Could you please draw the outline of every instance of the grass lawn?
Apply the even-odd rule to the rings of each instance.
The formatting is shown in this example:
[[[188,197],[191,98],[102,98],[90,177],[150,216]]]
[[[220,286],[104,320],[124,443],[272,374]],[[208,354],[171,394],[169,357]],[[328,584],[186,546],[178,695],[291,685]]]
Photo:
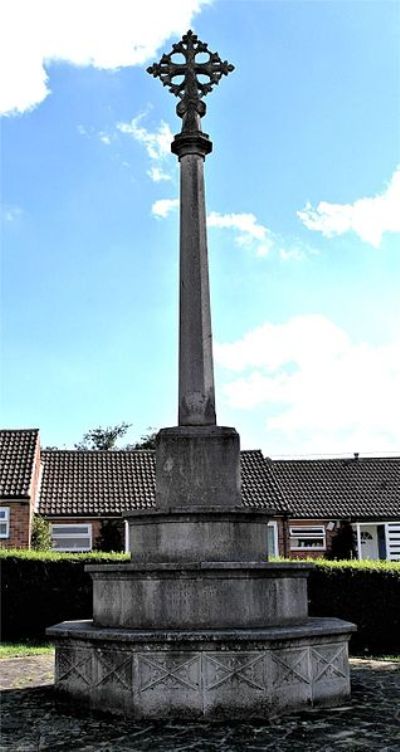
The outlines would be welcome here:
[[[53,652],[54,648],[49,642],[28,642],[13,643],[11,642],[4,642],[0,644],[0,660],[3,659],[15,658],[19,657],[49,654]]]

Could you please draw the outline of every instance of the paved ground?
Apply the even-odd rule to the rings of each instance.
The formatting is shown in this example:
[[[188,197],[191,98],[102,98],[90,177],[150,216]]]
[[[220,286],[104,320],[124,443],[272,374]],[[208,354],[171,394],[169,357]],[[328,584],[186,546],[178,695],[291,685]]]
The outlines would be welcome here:
[[[53,656],[41,656],[28,659],[4,660],[0,662],[1,712],[1,731],[0,752],[234,752],[371,752],[400,752],[400,663],[394,663],[352,659],[352,702],[344,707],[330,710],[312,710],[274,719],[267,724],[263,723],[212,724],[146,723],[82,716],[67,709],[56,709],[52,690]]]

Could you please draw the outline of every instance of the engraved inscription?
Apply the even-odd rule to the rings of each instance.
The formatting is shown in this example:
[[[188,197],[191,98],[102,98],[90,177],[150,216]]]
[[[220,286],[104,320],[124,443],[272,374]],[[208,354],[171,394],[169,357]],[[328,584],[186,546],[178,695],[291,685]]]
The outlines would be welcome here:
[[[279,669],[274,680],[274,685],[298,683],[303,683],[310,684],[308,657],[308,648],[300,650],[282,651],[273,651],[271,654],[272,659]]]
[[[317,682],[323,679],[335,679],[339,678],[346,679],[348,678],[346,667],[347,663],[347,655],[346,646],[334,646],[330,648],[326,646],[312,649],[313,675],[314,682]]]
[[[197,691],[200,687],[201,677],[201,660],[200,655],[196,655],[185,661],[179,656],[175,657],[176,663],[173,662],[174,656],[170,654],[166,657],[158,655],[156,657],[140,654],[138,658],[140,683],[139,688],[141,692],[151,689],[161,684],[171,690],[185,688]]]
[[[261,691],[264,691],[263,670],[263,654],[224,654],[219,653],[212,655],[209,654],[204,656],[205,666],[205,685],[206,690],[212,690],[217,688],[226,683],[230,683],[236,685],[243,682],[252,687]]]

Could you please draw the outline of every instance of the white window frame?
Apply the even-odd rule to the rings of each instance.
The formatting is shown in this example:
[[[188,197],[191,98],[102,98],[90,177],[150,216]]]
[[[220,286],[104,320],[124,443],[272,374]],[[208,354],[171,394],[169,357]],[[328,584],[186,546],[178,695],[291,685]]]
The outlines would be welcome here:
[[[6,526],[6,529],[4,534],[0,532],[0,539],[6,540],[10,537],[10,507],[0,507],[0,522]]]
[[[92,540],[93,536],[92,531],[92,523],[72,523],[53,523],[51,526],[51,534],[53,549],[60,552],[87,552],[92,550]],[[82,541],[89,540],[89,546],[73,547],[58,547],[54,546],[54,541],[58,538],[76,540],[82,539]],[[75,533],[61,532],[57,531],[57,529],[61,528],[65,531],[68,527],[81,528],[82,532],[73,532]]]
[[[268,523],[268,528],[272,528],[273,530],[273,535],[275,552],[273,553],[268,550],[268,556],[272,556],[277,557],[280,555],[279,551],[278,530],[278,525],[277,521],[271,520]]]
[[[290,551],[326,551],[326,529],[325,525],[310,525],[291,525],[289,528],[289,545]],[[297,546],[293,545],[293,541],[300,538],[304,539],[305,541],[310,540],[320,539],[323,541],[322,545],[314,546],[316,545],[311,545]]]

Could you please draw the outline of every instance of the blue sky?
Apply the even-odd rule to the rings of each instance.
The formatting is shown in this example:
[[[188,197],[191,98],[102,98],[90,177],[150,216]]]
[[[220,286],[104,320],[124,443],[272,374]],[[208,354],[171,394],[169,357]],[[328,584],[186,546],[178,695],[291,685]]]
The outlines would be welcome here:
[[[40,0],[33,5],[14,1],[5,10],[3,50],[6,73],[2,102],[2,339],[1,422],[4,427],[40,427],[43,445],[71,446],[91,427],[126,421],[134,424],[127,439],[134,440],[149,427],[173,426],[177,420],[178,168],[168,144],[180,127],[173,96],[145,71],[190,26],[237,69],[209,96],[203,126],[215,145],[205,163],[218,423],[238,428],[244,448],[260,448],[270,456],[320,454],[400,452],[400,247],[400,112],[400,4],[384,0],[267,2],[249,0],[152,2],[144,9],[131,0],[71,2]]]

